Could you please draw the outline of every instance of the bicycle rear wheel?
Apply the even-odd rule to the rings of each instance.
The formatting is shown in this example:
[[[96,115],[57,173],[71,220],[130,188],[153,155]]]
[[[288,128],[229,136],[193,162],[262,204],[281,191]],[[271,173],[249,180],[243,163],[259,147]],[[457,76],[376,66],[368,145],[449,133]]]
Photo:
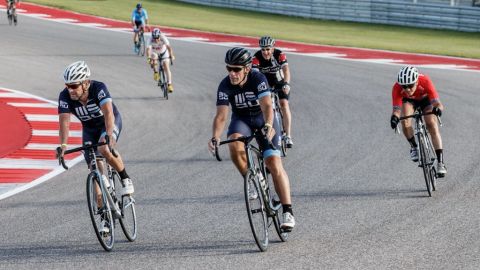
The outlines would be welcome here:
[[[135,208],[135,202],[134,198],[130,195],[125,195],[120,198],[116,196],[117,200],[119,200],[119,207],[121,210],[122,216],[123,217],[119,219],[122,230],[127,239],[132,242],[136,240],[137,234],[137,224]],[[112,174],[115,190],[119,190],[122,186],[120,178],[117,172],[114,171]],[[117,196],[119,194],[116,192]]]
[[[266,211],[259,184],[256,175],[253,171],[249,170],[246,175],[244,180],[244,190],[246,205],[250,226],[256,243],[260,251],[266,251],[268,244],[268,220]],[[255,189],[257,195],[255,199],[250,199],[248,189],[249,191],[249,187]]]
[[[431,140],[427,132],[426,139],[426,144],[428,147],[428,156],[427,160],[430,160],[430,177],[432,189],[434,192],[436,189],[436,184],[437,174],[434,165],[436,159],[436,155],[434,151],[433,144],[432,146]]]
[[[109,251],[113,250],[114,240],[114,220],[109,206],[108,208],[108,201],[104,194],[98,194],[96,188],[99,183],[96,173],[91,173],[88,175],[86,188],[87,196],[87,201],[90,215],[93,227],[96,235],[98,239],[104,250]],[[105,220],[106,226],[109,232],[101,232],[100,229],[102,226],[102,220]],[[97,201],[97,195],[100,195],[102,199],[102,205],[100,206]]]
[[[430,169],[431,171],[431,165],[428,164],[431,162],[426,147],[426,143],[425,136],[423,133],[419,133],[418,138],[420,153],[421,167],[422,167],[426,185],[428,194],[430,198],[432,195],[431,174]]]

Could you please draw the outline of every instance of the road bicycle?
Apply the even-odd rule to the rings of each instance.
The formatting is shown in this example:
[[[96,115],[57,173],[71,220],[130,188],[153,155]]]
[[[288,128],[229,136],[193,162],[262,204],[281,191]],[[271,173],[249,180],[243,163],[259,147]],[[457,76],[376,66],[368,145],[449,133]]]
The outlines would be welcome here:
[[[234,142],[240,141],[244,143],[247,160],[248,171],[244,178],[244,194],[249,222],[255,241],[261,252],[266,251],[269,243],[269,229],[273,224],[280,239],[283,242],[287,241],[289,232],[280,227],[279,211],[282,206],[275,191],[272,178],[265,164],[262,153],[259,147],[253,144],[253,139],[264,136],[259,129],[250,136],[243,136],[236,139],[232,139],[218,142],[213,141],[215,148],[215,155],[218,161],[222,160],[218,152],[218,146]],[[252,193],[257,195],[252,197]],[[250,189],[254,189],[253,193]]]
[[[163,67],[162,62],[161,56],[160,55],[158,60],[159,62],[159,71],[158,69],[159,75],[158,86],[159,86],[163,93],[164,98],[167,100],[168,100],[168,93],[169,95],[168,89],[168,85],[167,76]],[[171,57],[170,58],[170,65],[173,65],[173,61]]]
[[[429,198],[432,196],[432,192],[436,190],[436,186],[437,174],[436,169],[434,165],[436,161],[436,154],[432,144],[430,136],[428,131],[424,122],[423,116],[433,114],[433,112],[426,113],[422,113],[420,109],[416,109],[413,115],[406,116],[398,118],[401,120],[409,119],[410,118],[414,118],[415,120],[414,132],[419,146],[420,154],[419,162],[418,167],[422,168]],[[441,118],[437,116],[438,121],[440,126],[442,126]],[[396,133],[400,133],[399,127],[397,125]]]
[[[115,240],[115,229],[116,221],[118,218],[124,234],[129,241],[134,242],[137,236],[137,224],[135,208],[135,201],[132,195],[125,195],[121,196],[117,191],[122,185],[120,177],[117,171],[110,166],[103,157],[97,156],[95,149],[100,146],[104,145],[108,145],[108,136],[106,136],[106,142],[102,143],[94,144],[90,142],[85,142],[82,147],[67,150],[63,153],[65,155],[81,151],[87,152],[90,158],[90,172],[87,177],[86,186],[87,200],[90,216],[95,233],[102,247],[107,251],[112,251]],[[58,161],[67,171],[68,169],[65,163],[63,156],[61,156],[61,147],[56,148]],[[103,219],[108,229],[107,232],[101,230]],[[103,175],[99,167],[105,167]],[[114,150],[110,149],[113,155],[117,156]]]
[[[282,157],[286,157],[287,153],[286,140],[286,134],[284,125],[283,120],[283,113],[282,113],[279,100],[278,91],[284,91],[280,88],[276,89],[275,88],[271,90],[271,95],[274,112],[278,121],[279,121],[279,125],[281,137],[281,147]]]
[[[16,26],[18,22],[16,11],[16,7],[14,2],[9,2],[11,1],[7,2],[8,7],[7,8],[7,16],[9,23],[9,25],[12,25],[12,23]]]
[[[144,31],[143,27],[139,27],[141,28],[138,31],[138,39],[136,45],[136,49],[137,55],[142,56],[146,55],[145,54],[146,48],[145,44]]]

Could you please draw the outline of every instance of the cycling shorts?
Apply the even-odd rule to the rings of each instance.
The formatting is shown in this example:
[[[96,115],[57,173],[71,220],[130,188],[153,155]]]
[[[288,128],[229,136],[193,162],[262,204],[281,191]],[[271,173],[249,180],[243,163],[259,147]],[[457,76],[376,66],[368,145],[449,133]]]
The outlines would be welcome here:
[[[151,52],[150,57],[152,59],[157,60],[161,59],[162,62],[165,61],[165,60],[170,58],[169,52],[170,51],[166,50],[164,52],[159,55],[159,54],[155,52]]]
[[[144,26],[143,21],[135,21],[135,25],[136,27],[135,32],[138,32],[139,28]]]
[[[274,89],[278,94],[279,99],[284,99],[289,100],[290,92],[287,94],[284,92],[282,88],[283,88],[283,84],[277,84],[279,85],[275,85]]]
[[[83,143],[91,141],[93,145],[99,142],[104,138],[106,134],[106,131],[105,126],[101,128],[91,128],[83,127],[82,135],[82,139]],[[113,140],[118,141],[122,128],[122,124],[121,117],[117,117],[116,116],[114,125],[113,138],[109,138],[111,139],[115,139]],[[85,160],[87,163],[87,165],[89,165],[91,160],[87,152],[84,152],[84,156]],[[96,148],[95,147],[95,152],[97,156],[101,156]]]
[[[239,117],[232,113],[231,121],[228,130],[227,134],[228,138],[231,134],[238,133],[244,136],[248,136],[252,135],[252,131],[257,129],[261,129],[265,124],[262,113],[256,117]],[[269,144],[267,139],[262,136],[256,137],[256,140],[263,154],[263,158],[267,158],[271,156],[280,156],[280,152],[281,142],[281,137],[278,120],[274,116],[273,127],[276,132],[272,139],[272,143],[276,149],[272,148]]]
[[[409,103],[413,105],[414,109],[416,109],[420,107],[422,111],[428,110],[432,109],[432,106],[428,97],[425,97],[424,99],[418,100],[407,98],[403,98],[402,101],[404,103]]]

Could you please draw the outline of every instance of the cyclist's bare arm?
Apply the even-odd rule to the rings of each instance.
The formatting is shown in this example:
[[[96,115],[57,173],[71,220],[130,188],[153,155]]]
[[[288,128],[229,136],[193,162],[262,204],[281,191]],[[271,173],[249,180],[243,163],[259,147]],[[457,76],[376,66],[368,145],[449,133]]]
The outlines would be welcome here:
[[[67,144],[69,135],[70,117],[70,113],[60,113],[59,116],[59,132],[60,144],[62,149],[62,153],[67,148]]]
[[[212,130],[212,138],[215,138],[218,142],[220,141],[220,137],[223,132],[228,116],[229,107],[225,105],[218,105],[217,108],[216,114],[213,121]],[[214,147],[211,141],[209,141],[209,147],[210,151],[214,151]]]
[[[283,66],[282,69],[282,70],[284,74],[284,82],[289,83],[290,81],[290,77],[289,64],[288,66],[287,64]]]
[[[106,129],[106,134],[111,138],[110,143],[110,147],[114,147],[116,142],[112,135],[114,130],[115,124],[114,125],[115,117],[113,111],[113,107],[111,101],[105,103],[101,106],[101,110],[104,116],[105,125]]]
[[[275,133],[274,129],[272,128],[273,126],[274,115],[273,110],[272,100],[270,95],[267,95],[259,99],[260,106],[264,117],[265,124],[270,126],[270,130],[269,134],[266,135],[270,141],[273,137]]]
[[[169,52],[169,54],[172,60],[175,60],[175,56],[174,56],[172,47],[170,45],[166,45],[167,49]]]

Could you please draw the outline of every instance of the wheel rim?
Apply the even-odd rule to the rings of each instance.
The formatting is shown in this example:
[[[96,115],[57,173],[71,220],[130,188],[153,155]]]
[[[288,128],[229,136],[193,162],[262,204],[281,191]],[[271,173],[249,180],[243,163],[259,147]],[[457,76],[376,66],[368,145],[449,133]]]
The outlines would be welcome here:
[[[127,239],[132,242],[136,240],[137,234],[137,224],[135,206],[135,199],[131,196],[122,196],[122,198],[117,198],[119,201],[119,206],[121,210],[123,218],[119,219],[122,230]],[[121,186],[120,178],[117,172],[113,172],[112,176],[114,180],[114,186],[116,191],[115,193],[118,197]]]
[[[268,244],[268,221],[264,205],[263,200],[259,187],[258,183],[255,179],[255,175],[250,171],[246,174],[245,180],[244,191],[247,211],[251,229],[256,243],[261,251],[266,251]],[[248,186],[250,186],[256,190],[257,194],[257,198],[253,200],[250,199],[248,193]]]
[[[114,243],[114,220],[111,211],[107,211],[107,207],[108,203],[104,197],[102,201],[107,203],[100,208],[97,202],[96,182],[98,184],[97,178],[94,174],[90,174],[87,180],[87,201],[90,215],[93,227],[98,240],[102,246],[106,251],[111,251],[113,247]],[[104,233],[100,232],[101,222],[102,217],[105,218],[108,225],[109,233]]]

